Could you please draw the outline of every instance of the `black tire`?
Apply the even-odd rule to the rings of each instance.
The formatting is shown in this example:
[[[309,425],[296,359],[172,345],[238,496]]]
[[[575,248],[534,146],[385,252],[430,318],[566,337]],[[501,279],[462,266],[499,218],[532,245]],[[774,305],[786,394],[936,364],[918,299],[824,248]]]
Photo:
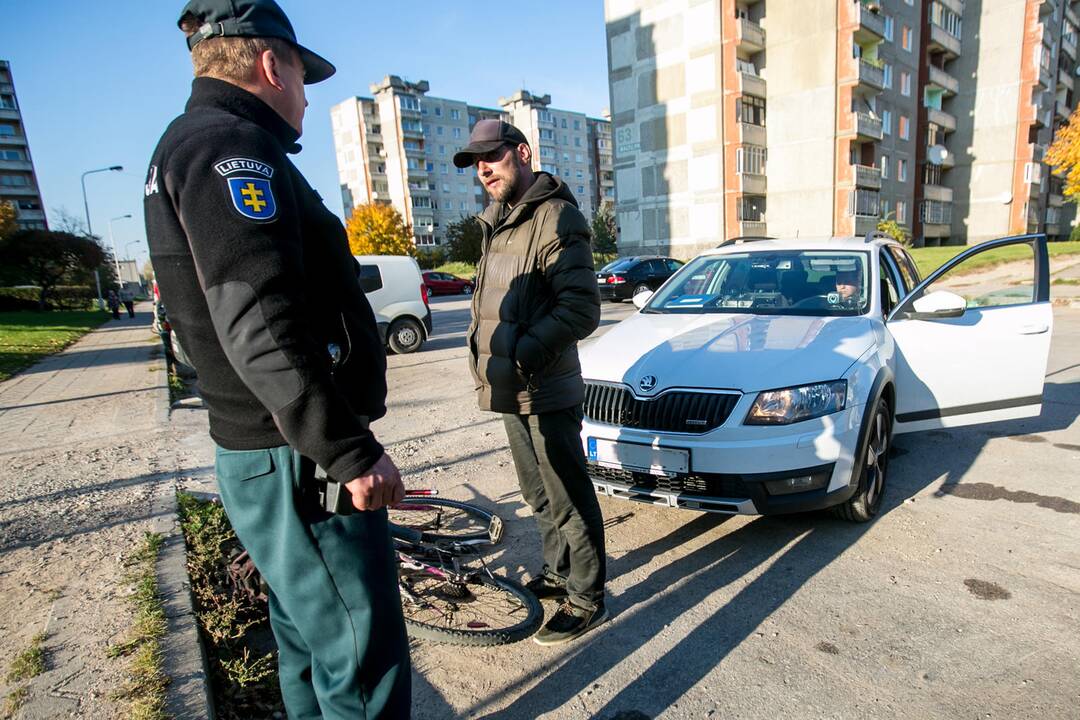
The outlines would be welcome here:
[[[389,520],[396,525],[422,532],[422,540],[426,542],[445,540],[490,539],[490,530],[494,514],[472,504],[443,498],[407,495],[403,501],[396,506],[389,508]]]
[[[398,319],[391,324],[387,336],[387,342],[393,352],[400,354],[406,354],[414,352],[420,348],[425,339],[423,327],[414,319],[406,317]]]
[[[544,615],[539,600],[518,582],[499,576],[490,576],[484,572],[476,572],[466,584],[450,583],[424,571],[401,568],[400,581],[417,600],[412,599],[402,591],[402,607],[408,634],[420,639],[449,644],[475,646],[493,646],[517,642],[533,635],[542,623]]]
[[[635,296],[640,292],[651,291],[651,289],[648,285],[644,283],[639,283],[633,290],[631,294],[631,299]]]
[[[467,285],[465,286],[464,286],[462,290],[462,294],[466,295],[470,295],[474,292],[472,286]]]
[[[886,487],[889,450],[893,420],[891,409],[885,398],[879,398],[874,408],[874,414],[867,426],[867,435],[860,443],[862,450],[855,469],[858,485],[855,493],[849,500],[833,508],[834,514],[848,521],[861,523],[871,521],[880,510]]]

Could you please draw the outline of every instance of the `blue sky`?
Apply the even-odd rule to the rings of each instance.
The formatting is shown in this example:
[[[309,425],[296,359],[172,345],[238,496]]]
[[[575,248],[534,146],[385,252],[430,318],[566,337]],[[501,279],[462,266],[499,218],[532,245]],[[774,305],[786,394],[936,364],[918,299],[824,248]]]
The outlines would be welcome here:
[[[133,219],[113,221],[113,233],[122,258],[127,244],[142,259],[146,253],[142,214],[142,186],[149,157],[166,124],[182,110],[190,89],[191,67],[183,36],[175,26],[182,0],[121,0],[105,5],[73,0],[2,0],[4,21],[0,27],[0,59],[9,60],[49,221],[54,222],[61,208],[82,219],[81,172],[118,163],[126,169],[121,173],[102,173],[86,177],[94,233],[105,237],[109,220],[131,212]],[[309,89],[302,153],[293,159],[335,213],[342,214],[328,108],[351,95],[369,95],[369,85],[388,74],[430,82],[429,94],[489,106],[520,88],[552,96],[552,106],[597,115],[609,105],[602,0],[553,0],[518,3],[478,1],[347,2],[343,0],[278,0],[290,18],[301,42],[337,65],[337,75]]]

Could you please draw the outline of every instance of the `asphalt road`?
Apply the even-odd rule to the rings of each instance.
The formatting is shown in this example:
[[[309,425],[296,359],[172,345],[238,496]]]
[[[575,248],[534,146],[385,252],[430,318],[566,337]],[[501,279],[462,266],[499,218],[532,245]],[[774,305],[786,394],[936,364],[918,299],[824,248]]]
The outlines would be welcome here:
[[[852,525],[823,514],[770,518],[714,516],[601,499],[607,527],[611,621],[574,645],[543,649],[530,642],[488,650],[413,643],[415,717],[582,718],[1020,718],[1077,718],[1080,705],[1080,471],[1080,310],[1059,308],[1041,418],[897,437],[882,516],[869,525]],[[525,580],[539,565],[538,535],[518,492],[499,417],[478,411],[464,357],[469,300],[438,297],[432,301],[435,333],[420,353],[390,357],[390,410],[374,427],[413,487],[437,487],[445,496],[478,501],[507,519],[507,538],[491,560],[497,571]],[[602,332],[635,310],[626,303],[604,306]]]

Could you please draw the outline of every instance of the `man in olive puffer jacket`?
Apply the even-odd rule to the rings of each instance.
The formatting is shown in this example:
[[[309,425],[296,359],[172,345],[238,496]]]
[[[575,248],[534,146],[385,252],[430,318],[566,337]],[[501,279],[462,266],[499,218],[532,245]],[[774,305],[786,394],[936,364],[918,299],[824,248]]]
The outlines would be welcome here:
[[[560,607],[533,639],[541,645],[561,644],[579,636],[608,618],[604,603],[605,560],[603,518],[588,474],[580,436],[584,390],[576,344],[598,328],[600,308],[587,223],[567,185],[549,173],[532,171],[532,151],[524,135],[515,126],[496,120],[482,120],[473,128],[468,145],[453,157],[457,168],[474,167],[482,184],[494,201],[479,218],[484,235],[483,256],[479,263],[468,338],[470,362],[481,409],[502,413],[522,493],[535,514],[542,538],[544,569],[527,584],[540,598],[565,598]]]

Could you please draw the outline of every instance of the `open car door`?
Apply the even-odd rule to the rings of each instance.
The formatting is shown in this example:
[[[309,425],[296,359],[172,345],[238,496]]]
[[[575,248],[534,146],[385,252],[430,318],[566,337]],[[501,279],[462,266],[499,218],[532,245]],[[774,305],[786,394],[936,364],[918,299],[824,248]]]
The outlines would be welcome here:
[[[895,432],[900,433],[1036,416],[1041,412],[1042,393],[1050,345],[1053,316],[1049,295],[1049,262],[1045,235],[1024,235],[985,242],[962,253],[925,278],[890,314],[886,324],[896,343],[896,391]],[[965,263],[984,252],[1001,249],[1024,264],[1024,278],[1017,280],[1016,274],[982,279],[962,275]]]

